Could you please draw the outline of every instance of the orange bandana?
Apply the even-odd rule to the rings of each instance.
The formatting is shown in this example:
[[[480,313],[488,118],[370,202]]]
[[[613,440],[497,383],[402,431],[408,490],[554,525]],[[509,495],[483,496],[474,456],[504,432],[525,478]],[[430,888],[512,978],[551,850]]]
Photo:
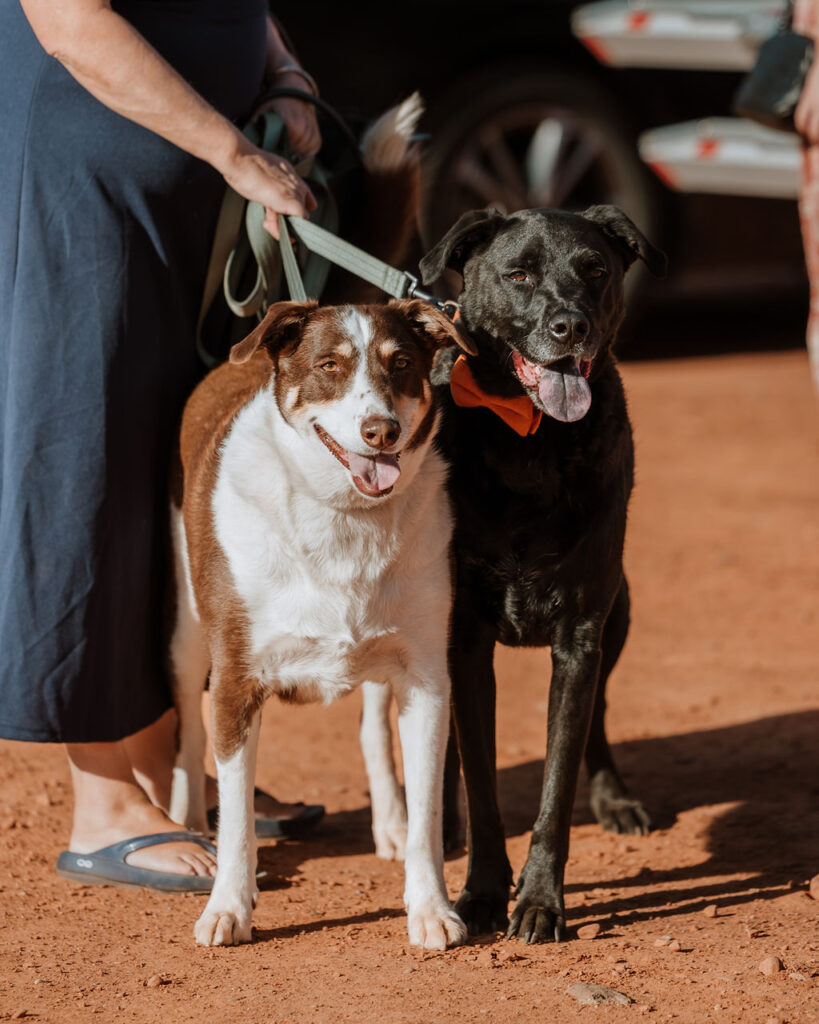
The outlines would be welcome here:
[[[487,393],[476,382],[464,355],[459,355],[453,366],[450,379],[450,389],[455,405],[466,408],[484,407],[491,410],[518,434],[522,437],[535,433],[540,425],[542,414],[526,396],[508,398]]]

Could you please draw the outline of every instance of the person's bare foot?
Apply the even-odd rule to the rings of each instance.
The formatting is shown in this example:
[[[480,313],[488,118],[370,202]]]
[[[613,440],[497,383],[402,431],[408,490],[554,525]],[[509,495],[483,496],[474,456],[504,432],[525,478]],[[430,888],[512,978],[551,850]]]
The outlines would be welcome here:
[[[74,815],[69,847],[73,853],[89,853],[121,841],[157,833],[181,831],[179,826],[170,820],[164,812],[153,804],[134,779],[123,743],[67,744],[75,800]],[[135,866],[163,872],[184,875],[214,876],[216,872],[216,858],[198,843],[177,841],[136,850],[127,856],[126,862]]]

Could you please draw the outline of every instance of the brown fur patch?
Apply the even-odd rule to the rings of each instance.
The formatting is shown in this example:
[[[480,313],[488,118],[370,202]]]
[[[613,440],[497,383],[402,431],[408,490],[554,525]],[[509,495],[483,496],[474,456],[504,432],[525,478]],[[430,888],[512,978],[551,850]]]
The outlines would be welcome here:
[[[428,439],[435,424],[437,405],[433,399],[424,417],[413,434],[404,446],[404,450],[411,451],[424,445]]]
[[[274,388],[276,399],[283,416],[293,413],[304,406],[336,401],[344,394],[355,372],[358,356],[343,327],[337,309],[324,307],[314,313],[303,328],[300,341],[294,348],[278,355]],[[322,369],[322,363],[335,362],[337,369]],[[298,393],[297,400],[290,402],[288,397],[296,389]]]
[[[180,437],[180,451],[183,484],[182,503],[191,573],[198,609],[209,644],[212,665],[211,680],[214,752],[221,761],[230,757],[244,740],[253,714],[261,703],[261,693],[256,680],[247,674],[245,656],[248,625],[242,605],[232,585],[229,568],[215,535],[211,502],[219,466],[219,450],[239,410],[269,381],[274,366],[265,350],[259,350],[244,363],[223,365],[210,373],[194,391],[185,409]]]
[[[376,341],[367,348],[368,374],[378,390],[382,393],[418,399],[422,399],[424,381],[428,379],[432,364],[432,353],[428,345],[410,325],[406,317],[392,305],[375,305],[362,308],[372,323],[372,337]],[[403,358],[409,361],[407,367],[403,369],[396,367],[396,361]]]

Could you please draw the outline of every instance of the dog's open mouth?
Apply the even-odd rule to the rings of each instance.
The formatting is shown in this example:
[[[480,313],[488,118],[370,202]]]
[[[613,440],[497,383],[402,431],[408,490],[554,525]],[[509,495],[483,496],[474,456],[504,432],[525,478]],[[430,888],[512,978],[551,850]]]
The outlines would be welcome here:
[[[328,449],[343,466],[350,472],[355,487],[362,493],[371,497],[380,497],[389,495],[400,475],[399,454],[387,454],[381,453],[371,456],[365,456],[346,450],[319,425],[315,424],[316,433]]]
[[[592,397],[588,380],[592,360],[581,360],[568,356],[543,366],[530,361],[514,350],[513,361],[516,374],[524,387],[535,392],[548,415],[563,422],[574,422],[583,418],[591,405]]]

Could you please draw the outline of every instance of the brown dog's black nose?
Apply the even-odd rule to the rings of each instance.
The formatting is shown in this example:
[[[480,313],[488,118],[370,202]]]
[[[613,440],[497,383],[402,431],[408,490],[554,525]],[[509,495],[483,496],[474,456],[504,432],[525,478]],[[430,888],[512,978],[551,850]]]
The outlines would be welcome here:
[[[549,334],[554,340],[564,343],[575,343],[583,341],[590,332],[590,323],[585,315],[577,311],[561,310],[553,316],[548,325]]]
[[[376,416],[370,416],[361,424],[361,435],[366,444],[379,450],[390,447],[396,443],[400,435],[400,424],[393,419]]]

